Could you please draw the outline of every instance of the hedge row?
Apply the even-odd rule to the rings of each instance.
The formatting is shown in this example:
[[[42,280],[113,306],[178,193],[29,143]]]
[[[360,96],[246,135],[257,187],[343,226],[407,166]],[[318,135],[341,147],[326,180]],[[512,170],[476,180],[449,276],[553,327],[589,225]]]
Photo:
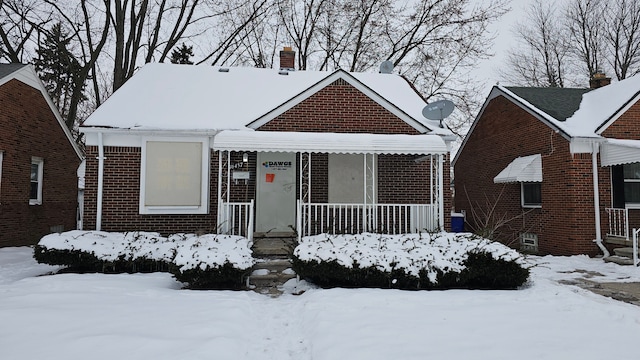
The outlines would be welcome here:
[[[432,282],[429,278],[427,269],[422,269],[418,276],[408,274],[403,268],[395,268],[389,272],[380,270],[374,266],[362,267],[356,263],[350,268],[340,265],[337,260],[320,262],[314,260],[306,261],[294,256],[293,263],[293,269],[302,278],[324,288],[342,287],[353,288],[393,288],[411,290],[478,289],[515,289],[521,286],[528,280],[529,270],[513,260],[509,261],[494,258],[490,252],[477,251],[469,253],[464,263],[465,268],[460,271],[451,271],[445,272],[437,270],[436,282]]]
[[[218,267],[211,267],[182,270],[176,264],[164,261],[152,260],[144,258],[139,258],[128,260],[123,256],[113,261],[102,260],[88,252],[77,250],[67,250],[49,249],[37,244],[34,249],[34,258],[40,263],[65,267],[61,272],[92,273],[130,273],[169,272],[179,281],[186,284],[185,288],[196,289],[241,289],[244,285],[243,279],[247,276],[250,270],[235,268],[231,263],[226,263]]]

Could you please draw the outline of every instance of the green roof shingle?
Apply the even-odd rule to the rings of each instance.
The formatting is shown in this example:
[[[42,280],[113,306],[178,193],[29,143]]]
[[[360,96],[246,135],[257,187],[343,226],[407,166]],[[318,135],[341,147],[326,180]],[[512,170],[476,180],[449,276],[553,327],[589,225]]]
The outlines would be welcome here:
[[[540,110],[560,121],[564,121],[575,113],[579,107],[582,99],[582,95],[593,89],[586,88],[547,88],[525,87],[505,87],[519,97],[528,102]]]

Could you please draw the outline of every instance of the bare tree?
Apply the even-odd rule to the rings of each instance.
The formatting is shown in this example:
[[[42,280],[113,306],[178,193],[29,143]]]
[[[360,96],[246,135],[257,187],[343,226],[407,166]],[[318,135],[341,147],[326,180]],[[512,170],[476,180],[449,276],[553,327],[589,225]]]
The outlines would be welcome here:
[[[640,3],[636,0],[615,0],[607,5],[610,7],[606,30],[606,34],[608,49],[612,55],[609,60],[619,81],[640,72]]]
[[[21,63],[28,62],[34,56],[41,29],[47,26],[51,20],[51,16],[38,10],[39,1],[35,0],[0,0],[0,60],[4,60],[15,63]]]
[[[508,69],[504,74],[510,81],[531,86],[552,87],[564,87],[567,83],[566,77],[570,67],[569,58],[569,39],[561,24],[560,19],[554,14],[558,13],[555,4],[546,4],[538,0],[530,6],[528,15],[530,20],[528,23],[521,23],[516,27],[515,32],[521,45],[518,49],[510,50],[508,54]]]
[[[566,15],[567,19],[567,26],[571,36],[570,48],[577,58],[580,65],[586,71],[586,75],[590,77],[598,71],[601,71],[605,62],[604,57],[604,50],[605,40],[604,36],[605,28],[604,29],[605,20],[603,15],[606,9],[605,4],[602,0],[575,0],[568,4]]]
[[[308,62],[317,45],[318,25],[322,15],[325,13],[327,4],[331,2],[327,0],[307,0],[303,1],[287,0],[278,0],[277,3],[279,17],[286,32],[290,40],[298,51],[298,69],[303,70],[308,69]]]

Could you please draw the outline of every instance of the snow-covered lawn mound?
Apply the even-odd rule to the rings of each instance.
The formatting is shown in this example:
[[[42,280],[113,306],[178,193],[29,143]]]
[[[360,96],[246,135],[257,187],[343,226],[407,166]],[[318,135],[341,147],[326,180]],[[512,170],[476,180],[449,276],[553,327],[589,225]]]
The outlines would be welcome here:
[[[468,233],[459,234],[443,232],[439,233],[430,233],[395,235],[386,235],[367,233],[355,235],[330,235],[326,234],[304,237],[294,251],[294,256],[304,263],[332,263],[347,269],[374,269],[384,273],[401,272],[413,278],[425,277],[433,284],[438,283],[439,277],[447,273],[460,273],[467,269],[470,255],[485,254],[499,263],[508,263],[521,267],[525,266],[524,258],[518,252],[503,245]],[[315,270],[327,272],[326,268]]]

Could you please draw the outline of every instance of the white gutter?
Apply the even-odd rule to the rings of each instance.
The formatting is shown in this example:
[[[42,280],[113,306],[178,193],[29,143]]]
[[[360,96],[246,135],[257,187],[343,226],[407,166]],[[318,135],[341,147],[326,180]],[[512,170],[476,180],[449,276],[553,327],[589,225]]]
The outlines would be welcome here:
[[[103,193],[104,162],[104,154],[103,137],[103,133],[99,131],[98,136],[98,149],[99,153],[98,158],[98,186],[97,193],[96,216],[96,230],[99,231],[101,230],[102,213]]]
[[[596,237],[594,241],[603,253],[603,257],[608,257],[611,255],[603,244],[601,234],[600,210],[599,195],[599,186],[597,156],[599,147],[599,143],[594,142],[592,145],[592,161],[593,183],[594,201],[595,221],[595,225]]]

